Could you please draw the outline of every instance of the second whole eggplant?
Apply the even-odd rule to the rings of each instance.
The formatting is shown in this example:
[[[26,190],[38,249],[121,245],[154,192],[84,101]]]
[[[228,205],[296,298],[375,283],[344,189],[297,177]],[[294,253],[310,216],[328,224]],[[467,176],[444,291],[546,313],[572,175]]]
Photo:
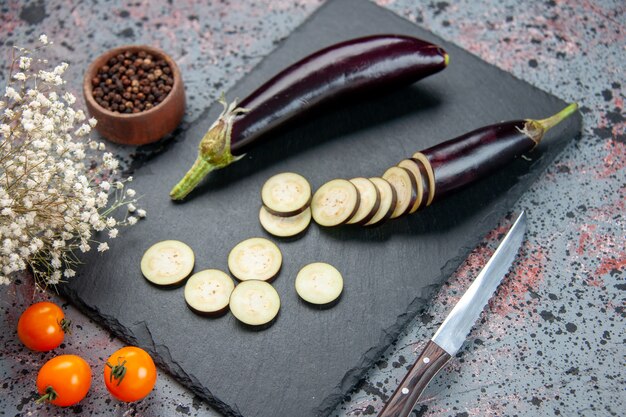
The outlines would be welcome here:
[[[425,77],[441,71],[448,65],[449,56],[441,47],[420,39],[399,35],[375,35],[350,40],[333,45],[307,56],[276,75],[240,102],[235,101],[229,104],[222,98],[224,110],[201,140],[197,159],[192,167],[170,193],[170,197],[175,200],[184,199],[210,171],[226,166],[242,157],[245,153],[277,129],[332,101],[347,99],[411,84]]]

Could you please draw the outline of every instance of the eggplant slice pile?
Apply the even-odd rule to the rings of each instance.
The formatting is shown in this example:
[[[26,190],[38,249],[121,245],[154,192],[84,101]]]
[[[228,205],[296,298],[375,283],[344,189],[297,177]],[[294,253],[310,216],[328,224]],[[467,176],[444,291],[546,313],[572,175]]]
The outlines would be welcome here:
[[[289,172],[285,172],[273,176],[267,180],[261,190],[262,206],[259,213],[259,219],[262,226],[268,233],[278,237],[288,237],[295,236],[307,229],[311,220],[311,188],[309,182],[301,175]]]
[[[322,185],[314,194],[312,198],[311,208],[312,216],[315,222],[322,226],[335,226],[345,224],[354,224],[368,226],[380,225],[389,219],[394,219],[407,214],[411,214],[427,206],[432,202],[434,185],[434,180],[431,167],[428,161],[419,151],[411,158],[405,159],[396,165],[386,170],[381,177],[344,179],[334,179]]]

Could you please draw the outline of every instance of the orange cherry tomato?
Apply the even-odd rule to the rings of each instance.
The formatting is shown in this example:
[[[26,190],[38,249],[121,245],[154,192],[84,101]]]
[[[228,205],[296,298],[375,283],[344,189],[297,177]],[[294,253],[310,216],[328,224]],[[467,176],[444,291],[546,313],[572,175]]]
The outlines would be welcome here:
[[[80,357],[75,355],[61,355],[51,359],[43,365],[39,371],[36,383],[38,391],[41,396],[37,401],[39,403],[46,401],[58,406],[66,407],[76,404],[82,400],[87,394],[91,385],[91,369],[88,363]]]
[[[69,332],[70,321],[65,319],[65,315],[59,306],[50,302],[40,302],[32,305],[25,310],[20,317],[18,323],[17,330],[19,338],[25,346],[32,350],[43,352],[49,351],[59,346],[63,341],[66,332]]]
[[[119,400],[127,402],[131,402],[139,400],[147,396],[151,391],[156,383],[157,375],[155,364],[149,354],[141,348],[132,346],[128,346],[120,349],[110,356],[104,367],[104,379],[107,388],[112,395]]]

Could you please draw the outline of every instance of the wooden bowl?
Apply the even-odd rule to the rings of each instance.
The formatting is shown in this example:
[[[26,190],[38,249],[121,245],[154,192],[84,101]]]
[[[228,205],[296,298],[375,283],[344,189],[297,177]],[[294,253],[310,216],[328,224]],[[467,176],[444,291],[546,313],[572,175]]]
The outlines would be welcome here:
[[[185,96],[183,82],[180,71],[174,60],[161,50],[150,46],[142,45],[130,45],[111,49],[95,59],[86,71],[83,83],[83,92],[89,113],[97,120],[96,130],[103,136],[113,142],[128,145],[141,145],[155,142],[170,133],[180,124],[185,110]],[[93,94],[92,78],[97,75],[98,69],[105,65],[108,59],[125,51],[145,51],[166,61],[172,72],[174,83],[171,90],[163,101],[149,110],[131,114],[114,112],[104,108],[95,101]]]

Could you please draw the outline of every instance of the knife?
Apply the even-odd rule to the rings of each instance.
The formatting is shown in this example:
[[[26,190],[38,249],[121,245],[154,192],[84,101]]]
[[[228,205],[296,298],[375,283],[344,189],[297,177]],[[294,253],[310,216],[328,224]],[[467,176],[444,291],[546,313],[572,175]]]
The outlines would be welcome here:
[[[406,417],[410,415],[422,392],[430,381],[449,360],[458,352],[483,309],[510,268],[523,241],[526,228],[526,214],[522,211],[492,256],[444,321],[422,352],[400,384],[378,415],[378,417]]]

